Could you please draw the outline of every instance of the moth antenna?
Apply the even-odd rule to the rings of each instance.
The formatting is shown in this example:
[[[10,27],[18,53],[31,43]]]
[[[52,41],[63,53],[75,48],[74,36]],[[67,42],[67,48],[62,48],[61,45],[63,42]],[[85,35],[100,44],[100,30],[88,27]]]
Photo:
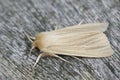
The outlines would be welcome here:
[[[29,35],[30,39],[35,40],[35,37],[30,36]]]
[[[26,36],[27,37],[29,41],[33,43],[33,41],[35,38],[31,36],[30,36],[24,31],[23,31]],[[32,39],[33,39],[33,40],[32,41]]]
[[[39,56],[38,56],[34,65],[33,68],[35,67],[40,59],[43,55],[44,54],[39,54]]]
[[[53,55],[53,56],[58,58],[70,64],[74,64],[70,62],[61,57],[57,55]]]

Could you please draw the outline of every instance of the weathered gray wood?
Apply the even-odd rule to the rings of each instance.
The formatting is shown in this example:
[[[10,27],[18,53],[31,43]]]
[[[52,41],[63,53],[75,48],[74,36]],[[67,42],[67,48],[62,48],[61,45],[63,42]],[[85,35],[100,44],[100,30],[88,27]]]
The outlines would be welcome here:
[[[120,1],[118,0],[0,0],[0,80],[119,80],[120,78]],[[42,58],[37,65],[35,69],[35,73],[33,75],[32,69],[31,69],[36,59],[39,54],[39,51],[34,50],[31,56],[27,58],[29,51],[31,47],[31,44],[26,37],[23,32],[24,31],[25,31],[33,36],[39,32],[45,31],[49,31],[54,30],[55,27],[60,28],[77,24],[82,20],[84,20],[84,23],[97,22],[103,22],[104,20],[109,22],[110,26],[106,32],[106,34],[108,37],[112,47],[115,52],[113,56],[106,58],[79,58],[77,59],[72,57],[66,56],[61,56],[67,60],[68,60],[74,64],[75,65],[71,65],[65,62],[53,57],[50,57]]]

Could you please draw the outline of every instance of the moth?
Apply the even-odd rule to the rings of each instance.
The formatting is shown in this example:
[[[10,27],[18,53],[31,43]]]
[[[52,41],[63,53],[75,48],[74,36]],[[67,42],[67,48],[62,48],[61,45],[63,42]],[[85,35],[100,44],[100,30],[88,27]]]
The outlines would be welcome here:
[[[48,32],[42,32],[37,34],[36,37],[31,37],[26,34],[28,38],[32,43],[32,47],[30,51],[30,53],[35,48],[37,48],[42,52],[38,57],[34,65],[35,67],[41,57],[48,56],[52,56],[57,57],[65,61],[68,61],[57,55],[79,56],[82,57],[107,57],[112,55],[113,53],[113,51],[108,40],[106,36],[103,32],[105,32],[108,27],[108,23],[106,22],[102,22],[104,23],[92,23],[77,25],[66,27],[61,29],[55,30]]]

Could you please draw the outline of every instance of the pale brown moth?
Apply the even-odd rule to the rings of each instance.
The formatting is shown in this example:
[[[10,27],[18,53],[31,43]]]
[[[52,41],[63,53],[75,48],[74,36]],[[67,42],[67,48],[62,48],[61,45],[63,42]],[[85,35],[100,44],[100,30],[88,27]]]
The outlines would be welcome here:
[[[41,49],[39,50],[43,52],[38,56],[38,57],[34,65],[35,67],[41,57],[48,56],[52,56],[57,57],[65,61],[67,61],[59,56],[58,57],[59,53],[61,55],[75,56],[86,57],[107,57],[112,55],[113,53],[113,51],[108,40],[106,36],[103,32],[106,31],[107,27],[108,27],[108,23],[104,22],[102,23],[93,23],[77,25],[72,26],[56,30],[48,32],[42,32],[37,34],[36,37],[31,37],[26,34],[28,38],[32,43],[32,47],[30,51],[31,54],[32,49],[36,48]],[[31,40],[34,39],[34,41]]]

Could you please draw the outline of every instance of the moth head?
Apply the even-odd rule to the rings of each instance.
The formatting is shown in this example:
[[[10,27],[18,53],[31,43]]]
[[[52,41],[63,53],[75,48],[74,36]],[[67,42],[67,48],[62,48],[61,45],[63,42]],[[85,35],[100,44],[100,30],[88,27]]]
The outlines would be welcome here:
[[[41,50],[43,47],[43,41],[44,33],[43,32],[36,35],[36,37],[32,37],[30,36],[25,32],[24,32],[30,42],[32,42],[32,46],[30,50],[30,55],[31,53],[31,51],[35,48],[37,48]]]
[[[32,41],[32,46],[33,50],[35,48],[37,48],[41,50],[44,46],[43,42],[44,40],[44,33],[40,33],[38,34],[37,34],[33,42]]]
[[[27,35],[26,33],[26,35],[28,38],[32,43],[32,48],[30,50],[30,54],[31,52],[34,48],[37,48],[42,51],[43,49],[51,45],[54,41],[54,40],[50,38],[52,37],[53,39],[53,36],[49,36],[52,35],[48,32],[42,32],[40,33],[39,33],[35,36],[37,37],[32,37]]]

